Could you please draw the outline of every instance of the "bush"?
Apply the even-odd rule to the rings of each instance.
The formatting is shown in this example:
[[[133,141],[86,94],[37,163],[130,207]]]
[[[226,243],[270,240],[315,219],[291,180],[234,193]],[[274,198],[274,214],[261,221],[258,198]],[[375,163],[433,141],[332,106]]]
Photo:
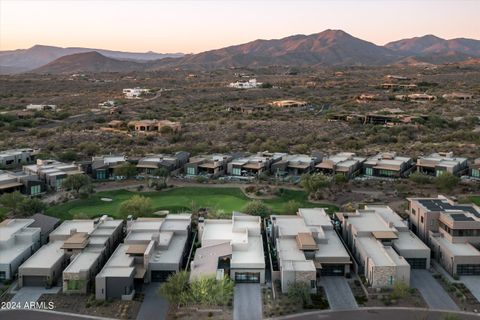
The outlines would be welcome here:
[[[450,192],[457,186],[460,181],[460,179],[452,174],[448,172],[446,172],[441,174],[435,178],[435,183],[438,189],[443,192]]]
[[[271,213],[271,211],[269,207],[262,202],[257,200],[255,200],[248,203],[244,206],[242,211],[247,214],[255,216],[260,216],[260,217],[264,218],[268,217]]]
[[[140,195],[135,195],[127,200],[121,203],[120,208],[120,214],[125,217],[129,215],[133,215],[135,217],[151,214],[153,212],[153,208],[151,199]]]

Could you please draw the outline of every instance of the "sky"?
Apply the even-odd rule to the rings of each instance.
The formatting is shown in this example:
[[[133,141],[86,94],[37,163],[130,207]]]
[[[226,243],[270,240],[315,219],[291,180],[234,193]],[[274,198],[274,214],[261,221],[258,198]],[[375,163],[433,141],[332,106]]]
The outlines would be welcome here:
[[[181,52],[192,53],[248,42],[257,39],[274,39],[296,34],[312,34],[328,29],[341,29],[355,36],[379,45],[399,39],[432,34],[446,39],[461,37],[480,39],[480,0],[209,0],[135,0],[56,0],[52,1],[0,0],[0,50],[9,50],[29,47],[38,44],[66,47],[71,46],[141,52],[152,51],[163,53]]]

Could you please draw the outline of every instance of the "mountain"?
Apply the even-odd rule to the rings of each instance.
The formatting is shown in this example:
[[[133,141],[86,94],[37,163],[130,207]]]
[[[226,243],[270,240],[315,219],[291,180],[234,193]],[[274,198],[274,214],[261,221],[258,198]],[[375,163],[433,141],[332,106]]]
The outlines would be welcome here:
[[[455,59],[460,61],[466,57],[474,58],[476,57],[480,57],[480,40],[469,39],[463,38],[459,38],[448,40],[437,37],[433,35],[426,35],[421,37],[417,37],[391,42],[385,45],[386,48],[405,54],[419,56],[424,56],[426,57],[435,55],[437,60],[440,57],[444,56],[446,60],[451,59],[456,55],[459,56]]]
[[[280,39],[268,40],[256,40],[248,43],[186,56],[175,61],[171,59],[159,62],[159,65],[174,65],[185,67],[201,67],[211,69],[225,67],[280,65],[310,66],[321,65],[378,65],[390,63],[402,57],[394,51],[354,37],[340,30],[327,30],[320,33],[309,35],[296,35]]]
[[[55,60],[61,57],[74,54],[94,51],[99,53],[106,57],[122,60],[141,61],[149,61],[161,59],[169,57],[181,57],[184,55],[180,53],[168,54],[164,54],[152,52],[140,53],[116,51],[109,50],[74,47],[65,48],[50,46],[36,45],[28,49],[22,49],[7,51],[0,51],[0,74],[26,72],[38,68]]]
[[[53,74],[73,73],[82,72],[125,72],[140,71],[146,68],[149,63],[144,63],[129,61],[119,60],[107,57],[95,51],[90,51],[92,52],[79,53],[61,57],[39,68],[29,71],[34,73]]]

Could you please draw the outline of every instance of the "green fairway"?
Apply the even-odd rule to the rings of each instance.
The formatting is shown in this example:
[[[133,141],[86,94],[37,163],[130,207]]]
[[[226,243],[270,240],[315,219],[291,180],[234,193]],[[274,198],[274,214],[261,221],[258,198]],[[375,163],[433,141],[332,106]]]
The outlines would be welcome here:
[[[480,206],[480,195],[475,195],[477,196],[470,196],[469,199],[470,201],[479,206]]]
[[[142,193],[123,190],[100,192],[93,195],[88,199],[76,200],[51,207],[47,209],[47,214],[64,219],[97,217],[106,214],[114,217],[125,218],[120,216],[119,209],[121,203],[136,194],[140,194],[151,199],[155,210],[168,210],[173,213],[178,212],[190,211],[193,208],[211,208],[229,213],[233,211],[241,211],[247,202],[252,201],[238,188],[187,187],[182,187],[159,192],[144,192]],[[291,200],[295,200],[303,207],[326,207],[329,213],[338,209],[334,206],[319,204],[308,202],[306,193],[302,191],[283,190],[281,196],[266,200],[263,200],[275,213],[280,214],[286,213],[293,214],[293,212],[285,212],[285,205]],[[111,198],[111,202],[102,201],[101,198]]]

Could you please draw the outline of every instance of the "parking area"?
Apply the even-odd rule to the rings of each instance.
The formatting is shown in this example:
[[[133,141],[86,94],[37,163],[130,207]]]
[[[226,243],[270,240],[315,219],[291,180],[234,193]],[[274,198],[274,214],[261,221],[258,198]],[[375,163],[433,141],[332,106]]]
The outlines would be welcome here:
[[[358,305],[354,297],[346,278],[338,276],[325,276],[320,279],[319,284],[321,286],[325,289],[326,294],[331,310],[349,310],[358,308]]]
[[[239,283],[241,284],[236,284],[234,294],[234,313],[233,320],[258,320],[262,319],[262,306],[261,289],[260,284],[250,283]]]
[[[137,320],[147,320],[154,319],[161,320],[166,319],[168,311],[169,306],[167,301],[157,293],[161,283],[155,282],[149,284],[144,290],[144,299],[141,306],[137,316]]]
[[[10,301],[23,306],[26,303],[36,302],[42,294],[55,294],[61,291],[61,287],[55,287],[48,289],[43,288],[45,287],[23,287],[16,291],[14,295]]]
[[[459,310],[458,306],[454,302],[428,270],[413,269],[415,270],[411,270],[411,281],[412,287],[417,288],[426,302],[430,308],[440,310]]]

